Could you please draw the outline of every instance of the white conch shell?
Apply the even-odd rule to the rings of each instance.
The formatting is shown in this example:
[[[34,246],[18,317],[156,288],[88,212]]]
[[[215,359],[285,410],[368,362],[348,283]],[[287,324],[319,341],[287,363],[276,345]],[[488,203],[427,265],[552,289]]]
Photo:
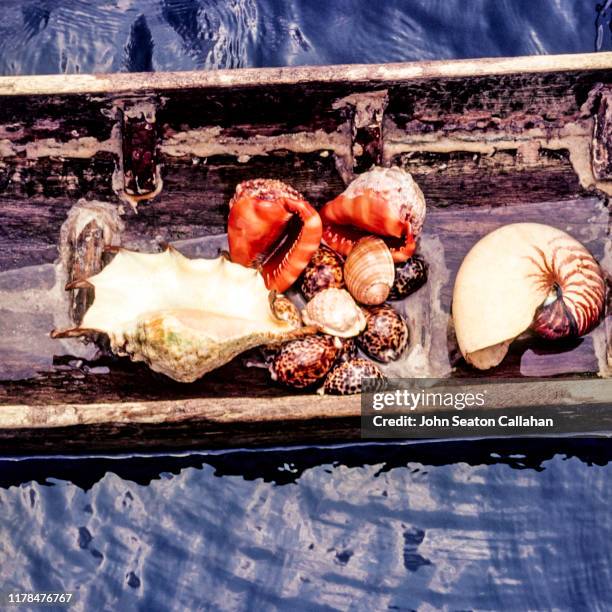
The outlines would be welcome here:
[[[53,333],[55,337],[85,335],[96,331],[108,334],[112,350],[119,355],[128,355],[135,361],[144,361],[154,370],[181,382],[192,382],[208,372],[228,362],[239,353],[259,345],[281,342],[303,335],[304,329],[298,330],[295,321],[278,319],[274,314],[263,278],[259,272],[231,262],[222,256],[216,259],[188,259],[172,247],[158,254],[144,254],[121,249],[109,265],[86,281],[95,287],[95,300],[85,315],[79,328]]]
[[[356,336],[366,327],[366,319],[363,312],[346,289],[328,288],[315,294],[313,298],[308,302],[302,313],[302,319],[306,325],[317,327],[321,331],[330,335],[346,338]]]
[[[483,237],[467,254],[457,274],[453,296],[453,319],[459,348],[467,361],[479,369],[486,369],[498,365],[504,358],[512,341],[532,325],[537,312],[556,299],[563,300],[563,310],[571,316],[573,333],[580,335],[590,330],[599,320],[603,308],[605,287],[601,271],[597,263],[584,246],[565,232],[547,225],[532,223],[518,223],[504,226]]]

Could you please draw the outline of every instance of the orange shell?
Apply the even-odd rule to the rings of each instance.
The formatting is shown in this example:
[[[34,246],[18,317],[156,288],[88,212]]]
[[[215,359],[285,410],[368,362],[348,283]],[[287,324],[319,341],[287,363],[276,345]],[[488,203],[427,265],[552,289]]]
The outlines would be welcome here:
[[[383,239],[389,247],[395,262],[405,261],[411,257],[416,248],[416,240],[421,232],[425,214],[425,203],[423,194],[408,172],[396,167],[392,168],[380,168],[376,167],[356,178],[343,193],[325,205],[320,213],[323,224],[323,238],[331,247],[346,256],[360,238],[373,234]]]
[[[322,233],[322,224],[318,213],[296,190],[278,180],[268,179],[254,179],[239,184],[231,201],[228,222],[228,237],[230,256],[233,262],[246,266],[260,267],[267,287],[282,292],[289,288],[299,276],[320,244]]]

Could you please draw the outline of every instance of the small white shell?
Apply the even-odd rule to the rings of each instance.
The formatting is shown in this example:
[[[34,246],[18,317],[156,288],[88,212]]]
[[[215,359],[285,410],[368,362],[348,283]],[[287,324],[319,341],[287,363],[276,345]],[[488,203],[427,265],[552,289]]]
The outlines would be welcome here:
[[[302,317],[304,324],[318,327],[322,332],[339,337],[350,337],[358,335],[365,327],[366,323],[365,315],[346,290],[334,288],[328,288],[316,294],[308,303],[302,313]]]
[[[369,305],[380,305],[387,299],[395,278],[395,269],[391,252],[383,240],[374,236],[366,236],[357,242],[349,254],[345,263],[344,270],[345,283],[349,291],[356,301]]]

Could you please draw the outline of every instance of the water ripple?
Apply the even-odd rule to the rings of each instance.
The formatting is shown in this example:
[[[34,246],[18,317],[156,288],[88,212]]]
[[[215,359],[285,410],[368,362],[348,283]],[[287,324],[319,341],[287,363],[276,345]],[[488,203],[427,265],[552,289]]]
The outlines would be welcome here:
[[[344,0],[329,2],[321,0],[227,0],[111,0],[91,3],[85,0],[27,0],[23,2],[4,2],[0,31],[0,74],[88,73],[127,70],[179,70],[345,63],[368,63],[430,59],[577,52],[612,49],[611,16],[610,2],[570,0],[458,0],[389,0],[384,3]]]
[[[75,470],[89,472],[86,460],[48,460],[38,474],[45,474],[45,485],[28,479],[28,464],[37,460],[13,462],[12,483],[0,489],[0,582],[8,588],[76,591],[76,610],[105,609],[294,609],[298,610],[447,608],[464,609],[606,609],[610,604],[612,523],[609,454],[605,441],[531,441],[522,450],[520,440],[459,445],[433,444],[245,452],[195,456],[142,458],[129,474],[131,459],[100,459],[100,473],[82,487],[55,476]],[[294,479],[281,486],[270,478],[287,462],[297,466]],[[554,453],[554,444],[566,445],[567,454]],[[242,474],[230,475],[240,463],[246,466]],[[177,474],[162,471],[175,461]],[[269,453],[268,462],[254,460]],[[445,448],[449,453],[446,460],[439,458]],[[255,473],[246,464],[250,455]]]

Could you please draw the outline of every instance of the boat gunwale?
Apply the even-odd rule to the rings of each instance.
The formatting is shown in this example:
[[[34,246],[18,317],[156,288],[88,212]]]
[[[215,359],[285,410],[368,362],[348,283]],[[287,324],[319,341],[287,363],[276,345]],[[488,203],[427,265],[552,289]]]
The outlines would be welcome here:
[[[202,71],[129,73],[5,76],[0,77],[0,96],[107,94],[131,94],[189,89],[267,86],[278,85],[353,83],[373,83],[404,82],[451,78],[460,78],[582,71],[612,70],[612,51],[591,53],[425,61],[381,64],[349,64],[270,68],[245,68]]]
[[[612,52],[599,53],[425,61],[405,63],[338,65],[279,68],[251,68],[211,71],[187,72],[121,73],[90,75],[41,75],[0,77],[0,97],[81,95],[114,97],[188,90],[298,86],[311,84],[315,87],[338,84],[360,84],[383,87],[393,84],[414,83],[450,79],[612,71]],[[18,438],[24,430],[49,431],[78,426],[95,427],[110,425],[192,425],[204,439],[225,428],[263,424],[273,428],[306,427],[316,422],[347,418],[352,424],[351,431],[357,435],[361,401],[356,397],[337,397],[309,395],[287,395],[278,398],[234,397],[175,399],[149,401],[69,402],[43,405],[20,403],[4,404],[0,410],[0,435]],[[598,394],[575,397],[568,388],[567,403],[558,406],[560,410],[582,405],[606,406],[606,398]],[[532,382],[526,381],[520,386],[532,406],[550,406],[550,396],[540,397],[532,395]],[[492,383],[488,388],[499,393],[503,384],[502,380]],[[550,378],[563,388],[573,382]],[[597,379],[596,386],[609,383]],[[499,408],[515,407],[510,403]]]
[[[187,423],[206,422],[213,428],[224,425],[305,422],[321,419],[349,418],[358,420],[362,415],[362,395],[339,396],[315,394],[289,395],[274,397],[262,397],[236,396],[154,400],[136,400],[86,403],[70,402],[55,404],[0,404],[0,432],[24,429],[52,429],[78,425]],[[464,385],[471,385],[487,395],[488,412],[500,412],[507,409],[556,407],[560,412],[579,406],[608,407],[612,380],[608,378],[581,378],[563,379],[552,378],[536,380],[517,380],[507,379],[488,383],[472,379],[462,381]],[[478,407],[468,407],[461,411],[462,416],[479,416],[484,410]],[[422,414],[436,414],[442,409],[438,406],[421,406]]]

